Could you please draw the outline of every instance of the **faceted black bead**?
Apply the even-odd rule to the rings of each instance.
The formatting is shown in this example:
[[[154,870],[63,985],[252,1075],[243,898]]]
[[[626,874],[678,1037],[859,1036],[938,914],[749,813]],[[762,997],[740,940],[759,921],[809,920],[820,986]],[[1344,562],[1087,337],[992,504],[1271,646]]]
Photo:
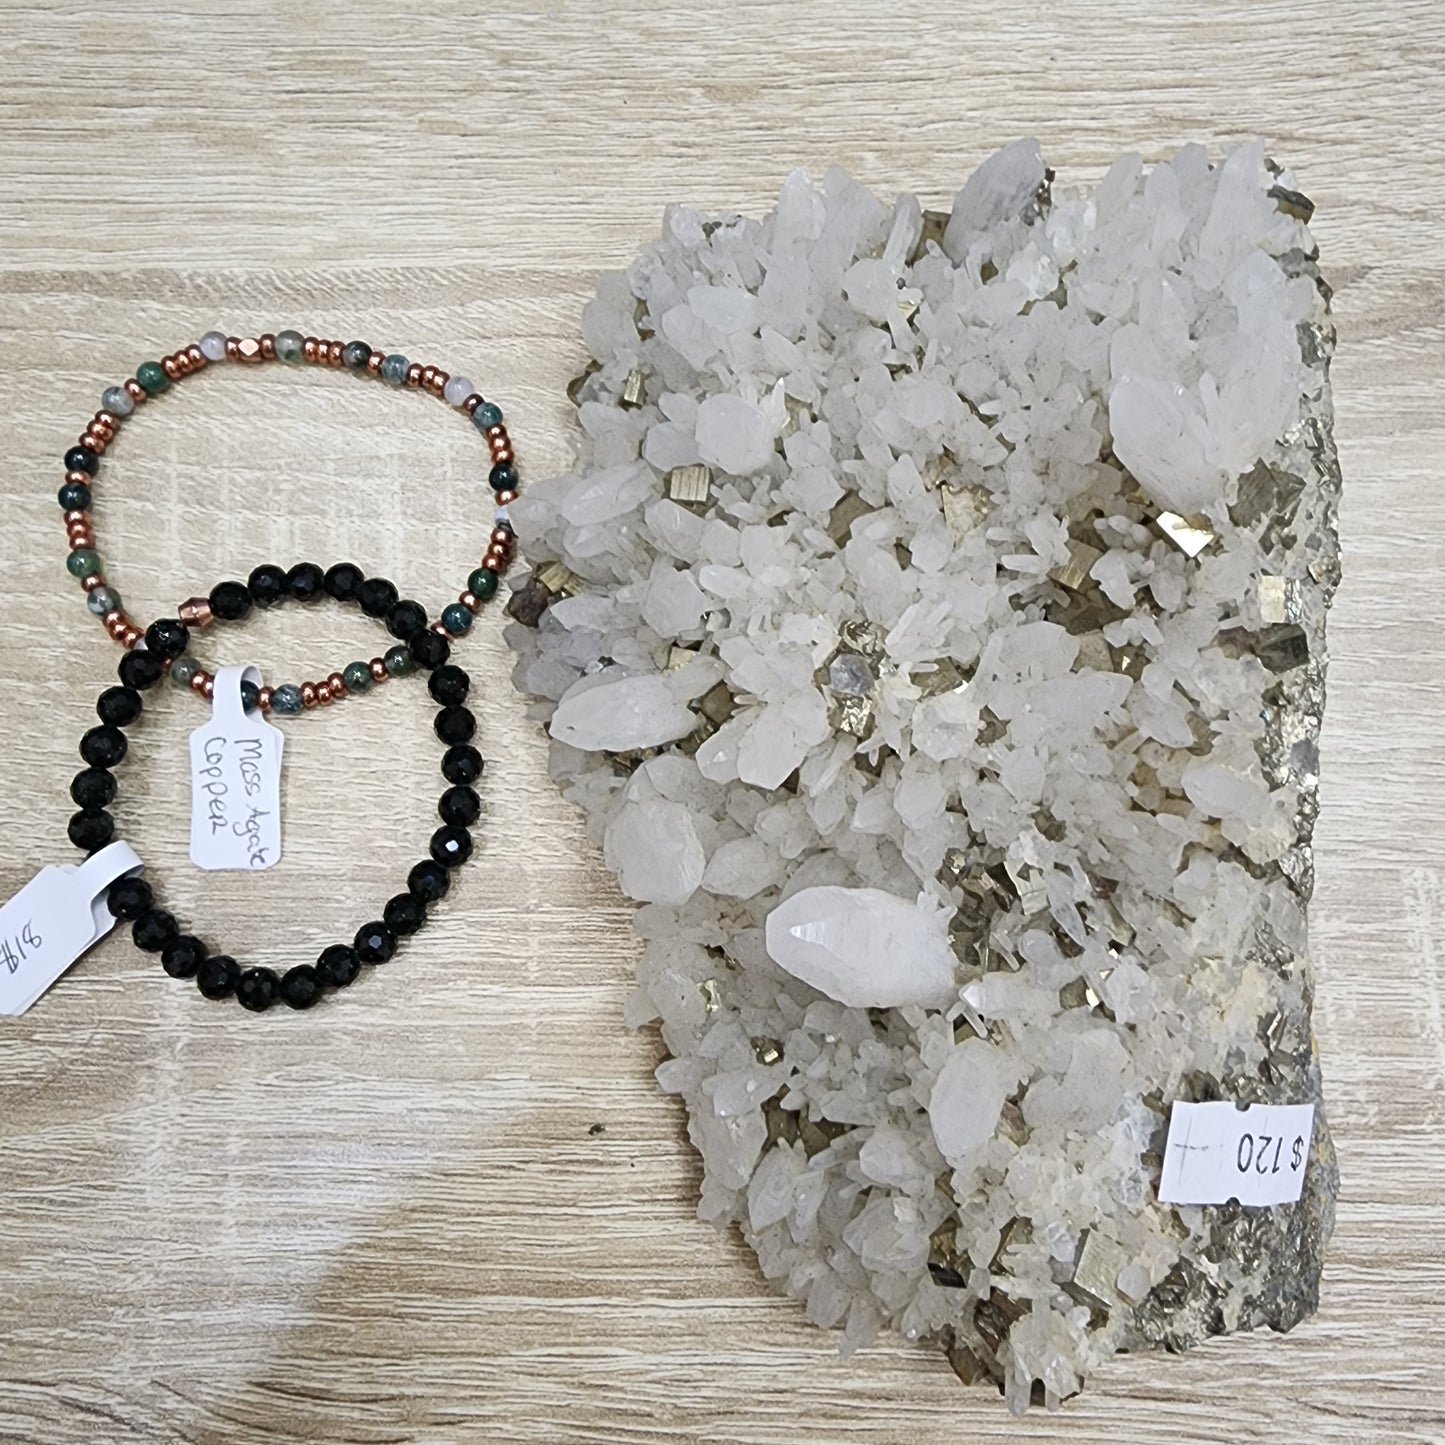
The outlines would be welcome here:
[[[111,814],[103,810],[82,809],[70,817],[67,830],[70,841],[78,848],[92,853],[108,844],[114,839],[115,823]]]
[[[509,462],[501,462],[493,466],[489,473],[489,481],[494,490],[499,491],[515,489],[518,481],[518,473],[515,465]]]
[[[97,472],[99,464],[99,455],[91,449],[78,445],[69,449],[64,456],[64,466],[67,471],[81,471],[93,476]]]
[[[57,494],[57,500],[62,510],[69,511],[90,509],[93,499],[90,487],[82,482],[67,482],[60,487]]]
[[[143,705],[140,693],[132,688],[118,686],[107,689],[100,696],[96,705],[96,712],[102,722],[108,725],[124,728],[136,720],[142,713]]]
[[[475,747],[464,744],[448,748],[443,757],[441,768],[444,776],[450,783],[461,785],[473,783],[481,777],[485,766],[483,757]]]
[[[450,647],[448,639],[428,629],[415,635],[409,642],[409,650],[414,661],[421,667],[427,670],[432,670],[446,663],[450,654]]]
[[[121,660],[118,666],[118,675],[122,684],[142,691],[156,684],[166,671],[166,659],[148,651],[130,651]]]
[[[400,599],[395,585],[383,578],[366,578],[357,588],[356,596],[362,610],[369,616],[375,618],[387,617]]]
[[[354,949],[345,945],[332,945],[325,949],[317,960],[316,969],[321,982],[332,988],[346,987],[354,980],[360,971],[361,965]]]
[[[440,739],[449,746],[466,743],[474,736],[476,729],[476,719],[472,712],[464,706],[447,706],[438,711],[434,724],[435,732]]]
[[[401,600],[391,609],[387,619],[387,630],[399,640],[407,641],[427,626],[428,618],[426,610],[421,604],[413,600]]]
[[[197,986],[202,995],[210,999],[223,999],[235,991],[241,976],[241,970],[234,958],[224,955],[207,957],[200,965],[196,975]]]
[[[414,896],[407,892],[395,896],[387,902],[383,911],[383,922],[398,937],[414,934],[426,920],[425,908]]]
[[[214,586],[208,598],[213,614],[219,619],[229,621],[240,620],[248,614],[252,606],[251,595],[246,585],[237,581],[226,581]]]
[[[247,585],[253,604],[266,609],[282,600],[287,593],[287,573],[275,564],[263,564],[252,571],[248,579]]]
[[[164,971],[173,978],[187,978],[195,976],[208,957],[208,950],[202,940],[190,935],[179,935],[167,943],[162,950],[161,961]]]
[[[356,954],[362,963],[374,965],[384,963],[394,955],[397,945],[396,934],[384,922],[374,921],[364,925],[356,934],[354,944]]]
[[[478,794],[469,786],[453,786],[442,795],[438,807],[439,815],[445,824],[467,828],[476,821],[482,809]]]
[[[307,1009],[316,1003],[323,994],[322,979],[313,965],[298,965],[287,971],[282,977],[280,983],[280,995],[283,1002],[293,1009]]]
[[[453,868],[465,862],[471,855],[473,846],[470,833],[464,828],[447,825],[435,830],[430,843],[430,852],[433,859],[444,867]]]
[[[236,984],[237,998],[242,1007],[254,1012],[265,1011],[276,1002],[280,994],[280,980],[272,969],[265,967],[253,967],[242,972]]]
[[[177,619],[157,619],[146,629],[145,638],[147,650],[160,658],[171,659],[182,654],[188,646],[190,637],[188,628]]]
[[[72,781],[70,794],[74,802],[82,808],[103,808],[113,801],[117,790],[115,778],[109,771],[102,768],[87,768],[77,773]]]
[[[125,758],[128,744],[125,735],[118,727],[102,725],[86,731],[81,741],[79,751],[83,759],[92,766],[102,768],[112,768]]]
[[[463,669],[449,663],[434,670],[428,681],[428,687],[431,697],[441,705],[456,705],[464,702],[470,690],[470,678]]]
[[[325,573],[317,564],[304,562],[291,567],[286,575],[286,585],[293,599],[304,602],[313,600],[323,592]]]
[[[411,894],[424,904],[430,905],[445,896],[450,886],[450,874],[441,864],[431,859],[427,859],[415,864],[408,874],[407,885]]]
[[[107,906],[112,916],[118,919],[133,921],[152,908],[154,900],[152,888],[144,879],[132,876],[119,879],[110,885],[107,895]]]
[[[138,947],[147,952],[158,952],[172,939],[179,935],[179,928],[176,919],[168,911],[151,907],[134,920],[131,936]]]
[[[343,602],[351,602],[356,600],[359,589],[365,578],[364,573],[354,564],[347,562],[333,564],[324,574],[323,585],[326,591],[333,599]]]

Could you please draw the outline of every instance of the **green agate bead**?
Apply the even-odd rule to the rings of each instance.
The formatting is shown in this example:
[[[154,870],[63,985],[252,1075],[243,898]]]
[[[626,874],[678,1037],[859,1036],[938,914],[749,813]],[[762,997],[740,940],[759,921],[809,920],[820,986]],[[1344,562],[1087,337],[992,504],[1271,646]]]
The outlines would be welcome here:
[[[464,635],[472,626],[474,619],[470,609],[460,601],[446,606],[441,613],[441,622],[454,637]]]
[[[482,601],[490,600],[496,594],[499,584],[498,573],[486,568],[478,568],[472,572],[468,580],[468,589]]]
[[[394,386],[401,386],[405,383],[409,362],[404,355],[397,353],[386,355],[379,368],[382,379]]]
[[[66,561],[67,569],[74,578],[81,579],[95,575],[100,571],[100,559],[95,551],[88,549],[78,549],[69,554]]]
[[[352,341],[345,345],[342,352],[342,358],[344,366],[353,370],[360,370],[365,369],[371,354],[370,344],[363,341]]]
[[[415,664],[407,647],[402,645],[398,645],[391,648],[386,652],[383,659],[388,672],[391,676],[396,677],[407,675],[414,670]]]
[[[344,668],[342,674],[343,680],[350,693],[363,693],[371,687],[373,680],[369,663],[355,660]]]
[[[169,387],[170,381],[162,365],[158,362],[146,362],[136,368],[135,379],[148,394],[153,396],[165,392]]]
[[[273,344],[275,357],[284,363],[295,363],[301,361],[303,356],[304,338],[300,332],[289,329],[276,333]]]
[[[271,695],[271,711],[283,715],[299,714],[304,706],[300,687],[293,684],[284,684],[273,688]]]

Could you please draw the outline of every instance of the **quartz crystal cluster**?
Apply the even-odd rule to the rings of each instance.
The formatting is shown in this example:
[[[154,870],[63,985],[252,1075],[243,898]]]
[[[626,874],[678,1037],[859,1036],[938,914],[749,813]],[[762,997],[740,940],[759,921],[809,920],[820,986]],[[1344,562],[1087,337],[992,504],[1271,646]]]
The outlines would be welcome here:
[[[1195,146],[1152,168],[1126,155],[1091,192],[1058,191],[1034,141],[1017,141],[985,162],[945,212],[879,199],[841,172],[792,175],[762,221],[669,209],[661,235],[624,272],[603,276],[582,320],[593,362],[572,387],[583,439],[575,470],[535,487],[510,509],[533,569],[509,601],[517,681],[550,737],[550,767],[631,899],[644,946],[629,1022],[659,1025],[668,1055],[658,1082],[682,1098],[705,1167],[701,1216],[743,1230],[766,1276],[855,1349],[886,1327],[941,1346],[961,1379],[994,1382],[1013,1409],[1065,1399],[1114,1351],[1184,1347],[1225,1330],[1291,1326],[1314,1309],[1337,1183],[1330,1137],[1319,1113],[1300,1201],[1272,1207],[1162,1205],[1156,1196],[1170,1108],[1180,1099],[1319,1103],[1306,932],[1328,605],[1338,577],[1338,471],[1330,435],[1328,299],[1296,183],[1249,144],[1213,163]]]

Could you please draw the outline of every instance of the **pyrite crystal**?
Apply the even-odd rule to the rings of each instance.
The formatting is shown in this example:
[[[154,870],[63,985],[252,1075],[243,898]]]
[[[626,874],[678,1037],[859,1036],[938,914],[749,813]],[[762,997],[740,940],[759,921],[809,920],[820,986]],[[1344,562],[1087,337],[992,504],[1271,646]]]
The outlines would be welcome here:
[[[1307,935],[1328,607],[1338,579],[1337,467],[1327,377],[1333,337],[1304,195],[1251,145],[1212,165],[1196,146],[1151,169],[1125,156],[1091,193],[1058,193],[1033,141],[986,161],[945,213],[879,200],[835,170],[820,185],[795,174],[763,222],[669,209],[661,238],[623,274],[604,277],[582,323],[595,362],[574,386],[584,442],[575,471],[534,488],[510,509],[537,572],[517,587],[508,638],[551,736],[551,772],[587,815],[646,940],[628,1020],[659,1025],[670,1056],[658,1082],[683,1098],[705,1169],[700,1215],[744,1230],[766,1276],[853,1350],[887,1327],[940,1347],[962,1380],[993,1383],[1014,1409],[1062,1401],[1116,1351],[1184,1347],[1235,1329],[1288,1329],[1315,1309],[1338,1183],[1311,1030]],[[1267,1208],[1161,1204],[1157,1191],[1172,1105],[1210,1099],[1317,1105],[1300,1200]]]

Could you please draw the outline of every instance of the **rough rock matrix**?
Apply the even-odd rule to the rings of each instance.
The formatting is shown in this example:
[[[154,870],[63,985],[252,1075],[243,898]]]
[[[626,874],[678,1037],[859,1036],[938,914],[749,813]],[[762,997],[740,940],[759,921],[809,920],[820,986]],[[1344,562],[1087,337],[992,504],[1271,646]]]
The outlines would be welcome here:
[[[1338,1177],[1320,1112],[1300,1202],[1268,1208],[1164,1206],[1156,1196],[1171,1104],[1204,1099],[1319,1104],[1306,933],[1328,606],[1338,575],[1336,464],[1326,375],[1333,338],[1303,195],[1251,144],[1212,165],[1199,147],[1151,168],[1126,155],[1091,192],[1058,194],[1034,141],[1019,141],[984,163],[946,213],[881,201],[840,172],[791,176],[763,221],[669,209],[662,234],[625,272],[604,276],[582,322],[594,363],[574,387],[583,440],[576,470],[535,487],[510,511],[534,570],[510,599],[517,680],[551,735],[551,772],[585,814],[646,940],[629,1022],[659,1022],[669,1056],[658,1082],[684,1099],[705,1172],[699,1212],[720,1226],[740,1223],[767,1277],[856,1349],[887,1327],[941,1345],[961,1379],[995,1382],[1015,1410],[1068,1397],[1114,1351],[1182,1347],[1226,1330],[1290,1327],[1314,1309]]]

